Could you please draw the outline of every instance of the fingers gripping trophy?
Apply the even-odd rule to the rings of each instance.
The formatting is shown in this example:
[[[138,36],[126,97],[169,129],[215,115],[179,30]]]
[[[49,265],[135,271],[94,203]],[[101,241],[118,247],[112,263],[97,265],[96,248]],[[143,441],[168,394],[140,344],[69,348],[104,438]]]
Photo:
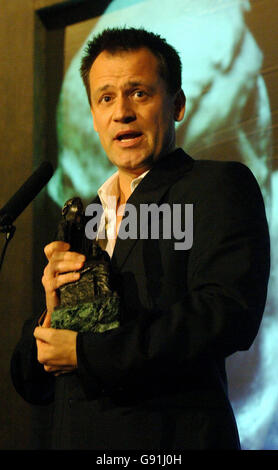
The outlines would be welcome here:
[[[51,318],[51,327],[59,329],[67,329],[82,332],[91,332],[100,333],[111,329],[116,328],[120,325],[120,298],[117,292],[112,286],[113,283],[110,259],[109,255],[101,249],[96,240],[88,240],[85,236],[85,217],[82,202],[80,198],[76,197],[67,201],[62,210],[62,215],[57,232],[56,240],[66,242],[70,244],[71,250],[86,255],[86,261],[83,267],[79,270],[80,276],[79,280],[64,285],[59,288],[60,304],[55,308]]]

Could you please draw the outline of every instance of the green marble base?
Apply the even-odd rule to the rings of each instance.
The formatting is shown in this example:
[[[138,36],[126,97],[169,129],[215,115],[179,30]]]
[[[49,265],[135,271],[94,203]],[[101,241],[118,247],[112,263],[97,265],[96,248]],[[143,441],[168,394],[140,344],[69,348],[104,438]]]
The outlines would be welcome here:
[[[67,329],[80,332],[88,332],[101,333],[105,331],[119,327],[120,324],[119,319],[119,313],[120,309],[119,302],[119,297],[115,294],[96,298],[92,301],[72,306],[56,308],[52,314],[51,323],[51,327],[58,329]]]

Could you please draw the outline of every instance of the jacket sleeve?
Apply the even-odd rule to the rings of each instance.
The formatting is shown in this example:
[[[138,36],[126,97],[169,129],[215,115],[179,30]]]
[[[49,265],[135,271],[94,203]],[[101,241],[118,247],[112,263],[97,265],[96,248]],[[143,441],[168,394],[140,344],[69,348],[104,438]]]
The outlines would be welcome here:
[[[249,169],[242,164],[233,162],[220,165],[216,175],[208,173],[198,193],[194,206],[194,230],[193,245],[189,254],[187,270],[187,286],[183,299],[174,304],[168,309],[149,316],[143,315],[117,329],[100,334],[77,334],[78,371],[86,389],[94,394],[106,389],[121,387],[131,382],[141,383],[144,378],[166,377],[165,370],[177,375],[181,371],[193,371],[200,359],[209,357],[215,359],[224,358],[238,350],[249,349],[258,331],[265,305],[270,263],[269,237],[264,205],[259,186]]]
[[[34,330],[38,324],[39,316],[26,321],[23,327],[21,338],[16,346],[11,359],[10,370],[13,384],[17,392],[21,395],[24,400],[32,404],[39,405],[47,405],[53,401],[54,393],[54,386],[55,376],[44,371],[43,365],[37,361],[37,353],[36,342],[33,334]]]

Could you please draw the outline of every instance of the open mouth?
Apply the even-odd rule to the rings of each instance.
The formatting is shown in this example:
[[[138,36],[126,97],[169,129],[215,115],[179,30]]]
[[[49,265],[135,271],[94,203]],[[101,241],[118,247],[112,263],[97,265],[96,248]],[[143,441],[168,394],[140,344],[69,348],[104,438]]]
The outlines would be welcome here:
[[[116,137],[115,139],[121,142],[131,142],[138,138],[142,136],[142,133],[140,132],[135,132],[135,131],[133,132],[119,133]]]

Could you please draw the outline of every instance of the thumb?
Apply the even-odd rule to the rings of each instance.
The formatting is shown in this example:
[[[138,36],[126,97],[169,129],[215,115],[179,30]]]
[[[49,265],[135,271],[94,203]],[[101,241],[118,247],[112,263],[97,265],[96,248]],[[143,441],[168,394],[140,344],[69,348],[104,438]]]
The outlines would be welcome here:
[[[50,328],[51,326],[51,314],[47,313],[46,314],[44,320],[41,326],[44,328]]]

